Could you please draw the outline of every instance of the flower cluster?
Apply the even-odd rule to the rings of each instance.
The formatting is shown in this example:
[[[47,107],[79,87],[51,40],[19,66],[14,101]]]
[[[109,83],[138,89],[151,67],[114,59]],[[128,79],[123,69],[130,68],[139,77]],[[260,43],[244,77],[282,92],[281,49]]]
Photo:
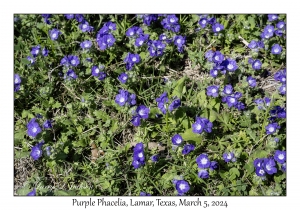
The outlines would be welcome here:
[[[66,66],[66,67],[70,66],[77,67],[80,63],[80,61],[78,57],[74,55],[67,55],[69,56],[65,56],[61,59],[60,64]]]
[[[241,110],[245,109],[245,104],[239,101],[238,100],[242,97],[242,93],[238,92],[235,92],[233,95],[233,87],[229,84],[224,87],[222,94],[223,95],[222,100],[223,103],[227,103],[228,107],[234,107],[239,110]]]
[[[274,36],[274,33],[277,36],[282,36],[285,30],[285,22],[283,21],[278,21],[276,24],[276,29],[277,27],[276,31],[274,26],[270,24],[266,26],[260,36],[261,36],[262,39],[269,39]],[[267,19],[271,22],[273,22],[278,20],[278,15],[269,15],[269,19]],[[272,18],[272,17],[276,17],[277,18]]]
[[[124,61],[126,64],[126,68],[127,70],[131,70],[133,68],[134,64],[138,64],[140,62],[140,58],[139,54],[134,54],[129,52],[125,58]]]
[[[188,182],[184,180],[177,180],[175,179],[171,182],[173,182],[174,185],[175,183],[175,187],[178,193],[178,195],[182,196],[183,195],[189,191],[190,187]]]
[[[201,28],[205,28],[209,23],[212,27],[213,32],[217,34],[218,33],[222,31],[223,29],[224,31],[224,26],[221,24],[216,22],[216,19],[213,17],[209,18],[207,15],[200,15],[200,20],[199,18],[198,24],[199,24]]]
[[[276,150],[274,155],[273,157],[265,158],[256,158],[253,163],[255,168],[256,175],[261,177],[265,178],[266,174],[272,175],[277,173],[277,170],[275,161],[280,164],[281,164],[281,169],[284,173],[286,170],[286,151],[284,151]]]
[[[159,56],[163,55],[165,47],[166,47],[166,44],[159,40],[149,40],[148,43],[148,50],[150,54],[151,57],[158,56]]]
[[[15,74],[14,77],[14,90],[15,92],[19,91],[21,84],[21,79],[19,75],[17,74]]]
[[[178,22],[178,19],[175,14],[171,14],[173,15],[166,15],[168,16],[161,21],[161,25],[162,25],[164,29],[170,30],[177,33],[178,31],[179,33],[180,27],[180,26]]]
[[[195,133],[200,134],[204,131],[208,133],[211,133],[212,132],[212,128],[213,124],[206,118],[196,117],[196,121],[195,122],[192,126],[192,131]]]
[[[106,73],[104,71],[100,71],[104,69],[104,66],[102,65],[98,65],[100,66],[92,66],[91,71],[93,76],[98,77],[99,80],[104,80],[106,77]]]
[[[32,151],[31,151],[30,155],[33,159],[34,160],[38,160],[42,155],[42,147],[44,143],[43,139],[41,142],[36,145],[37,146],[32,147]]]
[[[136,104],[136,95],[132,93],[131,95],[128,91],[120,89],[119,92],[120,93],[116,95],[115,102],[121,106],[125,106],[123,105],[128,104],[130,106],[132,106]]]
[[[167,102],[169,101],[167,92],[165,92],[162,94],[157,98],[156,99],[157,104],[158,102],[158,107],[163,114],[166,114],[167,110]],[[175,109],[179,107],[181,105],[181,101],[178,97],[174,97],[172,102],[171,103],[168,107],[168,110],[171,112]]]
[[[115,42],[115,39],[111,32],[114,30],[116,30],[116,24],[110,21],[106,23],[105,23],[103,27],[99,30],[96,36],[96,40],[100,49],[100,50],[104,50],[109,47],[112,47]]]
[[[141,166],[145,164],[145,160],[144,147],[143,142],[142,144],[141,142],[136,144],[133,150],[134,150],[133,155],[133,159],[132,164],[135,169],[137,169],[141,167]]]
[[[219,72],[223,74],[225,74],[228,70],[228,72],[232,72],[236,71],[238,67],[236,61],[230,58],[224,59],[225,58],[223,54],[219,51],[216,51],[210,50],[205,53],[205,58],[210,62],[214,62],[213,69],[210,70],[210,75],[215,78],[216,77],[217,77]]]
[[[258,98],[260,99],[255,99],[254,102],[258,105],[258,109],[261,110],[263,109],[266,110],[266,107],[270,106],[271,99],[267,97],[263,98],[265,99]]]
[[[206,169],[214,170],[217,169],[218,165],[219,164],[215,161],[210,161],[207,154],[200,154],[196,159],[196,163],[198,164],[198,168],[201,170],[198,173],[198,177],[203,179],[205,178],[209,178],[209,173]]]
[[[134,113],[131,121],[134,126],[139,126],[141,123],[141,119],[148,119],[149,115],[150,109],[144,105],[141,105],[137,107]]]
[[[32,46],[31,53],[32,56],[27,56],[27,60],[30,61],[30,64],[34,64],[38,55],[41,54],[44,56],[48,56],[49,51],[44,47],[42,50],[40,45],[38,45],[33,47]]]
[[[229,161],[235,162],[236,160],[235,156],[233,152],[228,152],[223,154],[223,158],[226,163],[231,162]]]
[[[143,14],[145,15],[141,15],[139,16],[143,19],[143,23],[147,25],[148,26],[150,26],[152,22],[152,21],[156,21],[158,17],[158,15],[156,14]]]
[[[256,52],[260,49],[264,49],[265,47],[264,43],[265,42],[261,41],[252,40],[248,45],[249,48]]]
[[[274,79],[282,83],[282,85],[279,89],[280,94],[285,95],[286,93],[286,69],[282,69],[284,70],[281,70],[275,73],[274,75]]]

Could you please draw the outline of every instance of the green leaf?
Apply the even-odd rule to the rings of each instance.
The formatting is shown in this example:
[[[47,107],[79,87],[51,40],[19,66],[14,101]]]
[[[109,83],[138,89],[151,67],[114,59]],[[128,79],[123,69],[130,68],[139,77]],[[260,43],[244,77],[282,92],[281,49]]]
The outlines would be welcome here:
[[[72,190],[71,191],[59,190],[54,190],[54,195],[57,196],[76,196],[76,191]]]
[[[15,151],[15,158],[18,159],[26,157],[29,157],[30,153],[29,151]]]
[[[52,105],[52,108],[60,108],[61,107],[61,103],[59,102],[54,102],[56,103]]]
[[[237,176],[238,178],[240,175],[240,173],[238,169],[236,168],[231,168],[229,171],[230,174],[233,174]]]
[[[104,182],[100,182],[100,184],[101,188],[105,190],[106,189],[110,188],[110,184],[109,181],[105,180]]]
[[[18,194],[16,195],[25,196],[26,195],[34,189],[29,189],[28,185],[25,185],[25,187],[18,189],[16,193]]]
[[[195,144],[197,144],[201,143],[203,137],[201,135],[193,133],[191,128],[189,129],[188,129],[183,133],[181,134],[182,138],[186,141],[191,142]]]
[[[64,153],[68,154],[69,152],[69,147],[67,145],[64,149]]]
[[[176,85],[171,95],[171,97],[177,96],[177,97],[181,98],[181,97],[184,93],[183,91],[184,83],[186,79],[186,77],[183,77],[177,81],[176,84]]]

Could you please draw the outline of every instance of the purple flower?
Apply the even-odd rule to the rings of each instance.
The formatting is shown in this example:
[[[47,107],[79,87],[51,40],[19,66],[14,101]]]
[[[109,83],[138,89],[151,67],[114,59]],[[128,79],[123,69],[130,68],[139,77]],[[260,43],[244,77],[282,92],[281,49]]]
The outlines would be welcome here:
[[[208,61],[213,62],[213,57],[215,53],[213,50],[210,50],[205,53],[205,57]]]
[[[232,96],[227,96],[226,98],[226,102],[229,108],[236,105],[238,102],[236,98]]]
[[[192,125],[192,131],[195,133],[201,134],[203,131],[205,127],[205,124],[198,118],[196,118],[196,122]]]
[[[208,154],[200,154],[196,159],[196,161],[198,165],[198,167],[202,169],[209,168],[210,166],[210,161],[207,155]]]
[[[147,43],[149,36],[148,34],[143,34],[141,35],[137,38],[135,42],[135,46],[139,47],[143,45],[145,43]]]
[[[32,119],[31,119],[27,125],[27,134],[30,136],[35,138],[38,134],[42,131],[39,125],[35,120],[37,119],[34,118]]]
[[[280,54],[282,50],[281,46],[278,44],[274,44],[271,49],[271,53],[274,54]]]
[[[89,32],[93,31],[93,27],[89,25],[89,24],[85,19],[84,22],[83,20],[79,26],[80,30],[83,32]]]
[[[159,155],[154,155],[150,157],[151,161],[156,162],[158,161],[159,157]]]
[[[128,29],[125,34],[126,34],[127,37],[133,37],[138,36],[142,34],[143,34],[143,30],[139,27],[138,26],[134,26],[130,28],[128,28]]]
[[[51,40],[57,40],[59,36],[61,33],[58,29],[53,29],[49,31],[49,33]]]
[[[257,167],[255,171],[257,176],[259,176],[264,177],[266,174],[265,170],[261,167]]]
[[[237,91],[234,95],[235,98],[238,99],[242,97],[242,93],[238,92]]]
[[[164,103],[168,102],[168,97],[167,92],[162,93],[157,99],[156,97],[156,102],[160,102]]]
[[[185,145],[182,151],[182,154],[185,155],[189,154],[189,153],[195,149],[195,146],[191,144],[186,144],[188,145]]]
[[[98,77],[100,76],[100,68],[99,70],[98,66],[93,66],[91,70],[92,70],[92,75]]]
[[[150,109],[144,105],[141,105],[137,107],[136,112],[142,119],[147,119],[150,111]]]
[[[232,59],[226,59],[223,65],[224,65],[225,68],[230,72],[234,72],[238,67],[236,61]]]
[[[211,161],[210,163],[210,167],[208,167],[212,170],[216,170],[218,167],[218,163],[215,161]]]
[[[166,46],[164,43],[159,40],[149,40],[148,43],[148,50],[150,54],[151,57],[158,56],[159,56],[163,55],[164,51],[164,50]]]
[[[224,55],[219,51],[216,51],[213,56],[212,59],[213,62],[216,63],[222,63],[224,59]]]
[[[81,14],[75,14],[75,19],[80,23],[84,21],[84,16]]]
[[[74,14],[65,14],[64,16],[69,20],[74,18]]]
[[[44,143],[44,141],[41,141],[41,142],[36,145],[37,146],[32,147],[32,151],[31,151],[30,155],[33,159],[34,160],[38,160],[42,155],[42,147]]]
[[[280,36],[280,38],[283,34],[283,31],[281,30],[275,30],[274,32],[276,36]]]
[[[19,75],[17,74],[15,74],[14,77],[14,85],[18,85],[21,84],[21,79]]]
[[[47,50],[49,49],[43,48],[42,51],[42,55],[44,56],[48,56],[49,51]]]
[[[163,33],[163,34],[160,35],[159,38],[160,41],[165,41],[167,43],[171,43],[172,41],[172,39],[167,37],[167,35]]]
[[[278,19],[278,15],[274,14],[268,14],[268,21],[274,21]]]
[[[182,144],[183,142],[183,138],[180,136],[182,135],[176,134],[172,137],[171,141],[172,139],[172,143],[173,145],[177,145],[177,146]]]
[[[73,69],[69,69],[66,73],[65,79],[69,79],[67,80],[73,79],[77,79],[77,76],[74,70]]]
[[[249,64],[252,64],[254,62],[253,58],[249,58],[248,61]]]
[[[91,48],[92,44],[93,43],[89,40],[86,40],[80,43],[80,47],[83,49],[87,49]]]
[[[268,134],[269,135],[275,133],[277,129],[280,129],[280,126],[276,123],[271,123],[269,124],[265,127],[267,135]]]
[[[101,72],[100,70],[98,79],[102,81],[103,80],[106,78],[106,73],[102,71]]]
[[[141,122],[141,117],[137,115],[135,116],[133,116],[131,121],[133,125],[137,127],[138,126],[140,126]]]
[[[283,21],[279,21],[276,25],[277,28],[283,30],[285,29],[285,22]]]
[[[110,21],[107,22],[103,25],[105,26],[110,30],[116,30],[116,23],[114,23]]]
[[[223,158],[226,163],[231,161],[234,162],[235,161],[235,157],[233,152],[227,152],[229,153],[224,153],[223,156]]]
[[[128,78],[128,75],[125,73],[121,73],[123,74],[120,74],[118,78],[120,81],[120,82],[124,84],[124,82],[125,84]]]
[[[286,163],[285,163],[281,165],[281,170],[284,172],[286,172]]]
[[[128,99],[129,93],[125,90],[119,90],[119,94],[117,95],[116,96],[115,102],[121,106],[124,106]]]
[[[169,111],[171,112],[175,109],[179,107],[181,104],[181,100],[177,98],[175,98],[175,99],[169,106]]]
[[[113,35],[111,34],[103,34],[105,35],[100,36],[102,35],[98,36],[97,34],[97,40],[96,38],[99,47],[101,51],[102,50],[105,50],[106,48],[113,47],[111,46],[115,43],[115,39]]]
[[[254,167],[257,168],[261,168],[262,166],[262,164],[264,160],[263,158],[256,158],[253,163]]]
[[[144,162],[145,160],[145,158],[144,151],[137,151],[139,152],[134,152],[133,156],[133,160],[136,160],[140,162]]]
[[[209,174],[208,171],[203,169],[204,170],[200,170],[198,173],[198,177],[203,179],[208,178],[209,178]]]
[[[133,167],[136,169],[140,168],[143,164],[144,163],[137,160],[133,160],[132,163]]]
[[[205,28],[208,23],[208,21],[206,17],[204,17],[200,19],[199,22],[198,22],[201,28]]]
[[[43,19],[44,17],[44,21],[46,24],[50,24],[52,23],[48,20],[51,16],[51,14],[42,14]]]
[[[276,150],[274,155],[274,159],[279,163],[282,164],[286,162],[286,151],[284,151]]]
[[[185,43],[185,37],[184,37],[180,35],[176,35],[174,38],[174,44],[178,47],[182,47]]]
[[[264,28],[264,32],[273,33],[274,31],[274,26],[272,25],[268,25]]]
[[[255,60],[254,60],[252,64],[252,68],[255,70],[260,70],[262,65],[261,61],[257,59]]]
[[[214,33],[218,33],[223,30],[224,30],[224,26],[222,24],[216,23],[212,25],[212,28]]]
[[[248,78],[247,76],[247,81],[250,87],[255,87],[256,86],[256,82],[255,78],[254,78],[250,76]]]
[[[253,40],[248,44],[248,47],[251,49],[259,48],[258,47],[257,41]]]
[[[233,93],[233,89],[232,85],[228,84],[230,85],[226,85],[224,88],[223,93],[227,95],[229,95]]]
[[[75,67],[79,65],[80,61],[78,57],[77,56],[69,55],[68,57],[68,61],[71,66],[75,66]]]
[[[136,104],[136,95],[134,94],[130,94],[130,95],[128,99],[128,103],[133,106],[134,105]]]
[[[36,191],[35,187],[32,191],[27,194],[27,196],[36,196]]]
[[[264,98],[264,99],[266,106],[269,106],[270,105],[271,99],[267,97]]]
[[[215,86],[214,85],[207,87],[207,94],[208,96],[217,97],[218,95],[219,86]]]
[[[52,128],[51,120],[46,120],[43,125],[43,126],[45,129]]]
[[[40,53],[41,50],[40,47],[41,49],[40,45],[36,45],[38,46],[33,47],[31,51],[32,56],[34,57],[38,56],[39,52]]]
[[[213,69],[211,70],[210,71],[210,75],[214,78],[218,76],[218,70],[217,69]]]
[[[238,101],[236,105],[235,104],[235,108],[239,109],[237,110],[241,110],[245,109],[245,107],[244,103],[243,103],[239,101]]]
[[[140,196],[150,196],[152,195],[145,192],[140,192]]]
[[[179,195],[182,195],[189,191],[190,187],[188,182],[184,180],[177,180],[176,185],[175,187]]]
[[[275,162],[273,158],[264,158],[264,160],[262,164],[262,166],[265,172],[269,174],[270,175],[275,174],[273,173],[277,173],[276,163]]]

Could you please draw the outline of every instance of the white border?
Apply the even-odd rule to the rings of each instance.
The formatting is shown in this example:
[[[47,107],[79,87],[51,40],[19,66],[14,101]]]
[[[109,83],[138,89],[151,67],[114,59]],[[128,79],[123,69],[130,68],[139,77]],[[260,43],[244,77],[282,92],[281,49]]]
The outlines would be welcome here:
[[[287,110],[288,139],[287,144],[288,173],[287,174],[287,197],[202,197],[203,200],[211,201],[216,200],[226,200],[229,204],[228,209],[251,209],[256,208],[263,209],[265,208],[274,210],[289,207],[296,210],[299,185],[297,179],[300,171],[298,161],[299,140],[296,136],[296,130],[300,130],[297,118],[299,111],[299,93],[300,87],[295,86],[299,84],[299,48],[299,18],[296,1],[263,0],[240,1],[236,0],[232,1],[217,0],[207,1],[190,1],[186,0],[182,1],[157,1],[153,0],[149,1],[134,0],[126,1],[122,0],[114,1],[80,1],[76,0],[66,1],[37,1],[27,0],[25,1],[7,1],[1,2],[0,25],[2,30],[0,34],[1,46],[1,75],[0,79],[1,103],[1,153],[0,164],[1,168],[0,191],[1,195],[0,202],[0,206],[4,209],[13,209],[9,207],[19,208],[23,210],[35,208],[52,209],[55,207],[61,209],[65,207],[72,208],[72,197],[37,197],[33,198],[23,197],[13,197],[13,156],[11,147],[13,139],[13,30],[13,13],[20,13],[117,13],[121,14],[126,13],[184,13],[188,14],[192,13],[199,14],[204,13],[213,14],[220,13],[224,14],[233,13],[263,13],[267,14],[272,13],[287,13],[287,47],[288,51],[287,56],[287,79],[288,83]],[[114,200],[118,197],[106,197],[107,200]],[[167,200],[177,200],[177,197],[168,197]],[[78,199],[83,200],[90,198],[88,197],[77,197]],[[151,198],[147,197],[142,200],[153,200],[156,198]],[[129,197],[122,197],[123,200],[129,200]],[[196,197],[187,197],[191,200]],[[97,207],[97,209],[102,209],[105,207]],[[164,207],[164,209],[169,209],[172,207]],[[94,201],[98,197],[93,197]],[[198,209],[202,209],[199,207],[193,207]]]

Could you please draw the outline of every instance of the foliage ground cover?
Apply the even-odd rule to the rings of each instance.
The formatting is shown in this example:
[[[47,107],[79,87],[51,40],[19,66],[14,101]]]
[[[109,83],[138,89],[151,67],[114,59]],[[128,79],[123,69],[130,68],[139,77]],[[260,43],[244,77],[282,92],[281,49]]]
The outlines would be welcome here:
[[[197,196],[286,195],[286,16],[282,14],[243,15],[149,14],[143,15],[83,14],[46,14],[38,15],[14,14],[14,151],[15,195],[116,195],[120,196],[135,195],[158,195],[162,196],[183,195]]]

